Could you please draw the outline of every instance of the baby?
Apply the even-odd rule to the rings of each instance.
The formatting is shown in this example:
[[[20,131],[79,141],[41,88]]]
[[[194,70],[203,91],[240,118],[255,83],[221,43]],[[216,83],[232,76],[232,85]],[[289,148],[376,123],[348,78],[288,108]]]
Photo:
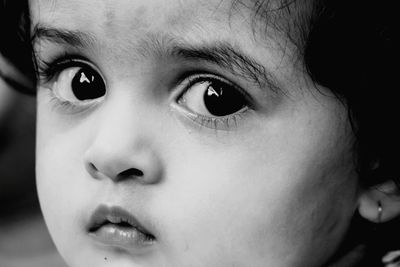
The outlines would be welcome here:
[[[393,173],[385,172],[390,169],[388,156],[377,142],[368,142],[381,139],[370,130],[376,121],[366,122],[365,103],[370,100],[369,76],[360,53],[355,50],[364,40],[361,31],[351,35],[342,24],[350,22],[356,3],[343,7],[341,1],[281,1],[160,0],[146,1],[124,0],[39,0],[29,1],[30,31],[37,75],[37,187],[44,217],[58,250],[70,266],[189,266],[237,266],[312,267],[332,264],[353,248],[348,241],[353,218],[359,217],[375,223],[389,221],[400,214],[400,200],[387,195],[397,193]],[[364,254],[357,253],[342,266],[354,266]],[[358,4],[368,10],[375,10],[364,1]]]

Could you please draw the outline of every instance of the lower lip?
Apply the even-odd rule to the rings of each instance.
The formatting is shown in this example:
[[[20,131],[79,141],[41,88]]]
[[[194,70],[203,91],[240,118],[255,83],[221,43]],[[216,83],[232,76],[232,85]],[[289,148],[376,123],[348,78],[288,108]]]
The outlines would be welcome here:
[[[89,234],[98,242],[103,245],[117,248],[124,249],[131,251],[139,252],[149,248],[155,241],[150,239],[144,234],[133,227],[121,227],[117,225],[109,224],[101,227],[95,231]]]

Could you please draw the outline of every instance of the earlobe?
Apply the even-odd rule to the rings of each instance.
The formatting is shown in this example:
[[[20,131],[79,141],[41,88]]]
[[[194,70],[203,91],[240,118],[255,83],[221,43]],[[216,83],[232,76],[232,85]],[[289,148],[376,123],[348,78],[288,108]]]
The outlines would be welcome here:
[[[358,207],[360,215],[367,220],[377,223],[381,223],[389,221],[395,218],[400,215],[400,195],[399,190],[396,185],[393,181],[388,181],[383,184],[367,189],[360,194],[359,201],[359,207]]]

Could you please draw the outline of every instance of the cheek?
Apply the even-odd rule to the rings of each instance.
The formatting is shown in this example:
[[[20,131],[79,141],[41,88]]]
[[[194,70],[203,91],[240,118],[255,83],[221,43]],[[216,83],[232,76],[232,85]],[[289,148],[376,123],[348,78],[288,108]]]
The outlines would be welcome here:
[[[303,148],[299,145],[286,144],[294,149],[285,148],[284,141],[271,138],[269,142],[258,140],[258,146],[249,144],[245,147],[225,146],[223,150],[214,149],[213,152],[188,145],[182,145],[179,155],[170,156],[171,165],[176,167],[169,170],[169,186],[164,188],[159,200],[164,204],[154,211],[162,216],[165,224],[170,231],[167,239],[174,240],[170,247],[177,251],[183,251],[192,258],[201,255],[208,259],[228,259],[239,262],[244,259],[252,259],[254,263],[270,262],[274,266],[280,266],[279,260],[287,259],[289,266],[297,266],[294,259],[303,259],[302,266],[311,266],[318,256],[331,254],[340,240],[354,210],[356,183],[349,158],[343,159],[343,152],[329,154],[326,150],[310,149],[310,143],[305,143]],[[307,258],[312,259],[310,262],[304,263]],[[284,152],[278,153],[278,147]]]
[[[77,230],[82,218],[79,217],[79,210],[84,210],[87,203],[90,203],[88,191],[90,187],[86,182],[91,180],[81,176],[84,170],[84,166],[81,158],[77,155],[82,155],[82,151],[79,151],[81,139],[75,137],[69,132],[65,132],[63,127],[60,127],[48,114],[50,113],[41,110],[41,105],[39,104],[37,121],[36,174],[38,193],[41,207],[45,220],[55,244],[64,258],[75,258],[66,255],[74,255],[76,252],[69,252],[77,247],[81,246],[81,233]]]

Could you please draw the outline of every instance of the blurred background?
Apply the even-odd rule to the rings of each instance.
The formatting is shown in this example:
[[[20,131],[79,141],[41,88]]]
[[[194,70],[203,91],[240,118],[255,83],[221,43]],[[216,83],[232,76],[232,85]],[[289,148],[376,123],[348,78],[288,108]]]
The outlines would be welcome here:
[[[9,86],[0,76],[0,267],[62,267],[66,266],[56,250],[49,235],[41,214],[36,193],[35,180],[35,165],[34,161],[35,149],[35,97],[19,93]]]

